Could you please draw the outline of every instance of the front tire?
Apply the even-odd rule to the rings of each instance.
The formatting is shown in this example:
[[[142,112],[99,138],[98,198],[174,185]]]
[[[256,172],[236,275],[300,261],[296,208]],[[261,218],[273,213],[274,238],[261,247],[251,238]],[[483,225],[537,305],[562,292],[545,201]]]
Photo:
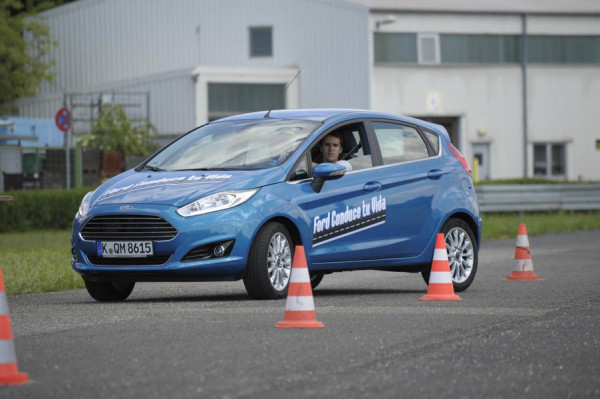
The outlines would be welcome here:
[[[291,275],[294,247],[289,233],[285,226],[276,222],[271,222],[262,227],[258,233],[251,247],[243,279],[248,294],[254,299],[278,299],[286,296]]]
[[[99,282],[84,280],[86,288],[90,296],[94,299],[101,302],[124,301],[131,293],[135,285],[135,282]]]
[[[477,243],[473,232],[469,225],[461,219],[451,218],[445,223],[440,232],[444,234],[451,275],[455,292],[461,292],[467,289],[473,281],[477,270],[478,258]],[[431,271],[431,264],[421,271],[424,280],[428,285]]]

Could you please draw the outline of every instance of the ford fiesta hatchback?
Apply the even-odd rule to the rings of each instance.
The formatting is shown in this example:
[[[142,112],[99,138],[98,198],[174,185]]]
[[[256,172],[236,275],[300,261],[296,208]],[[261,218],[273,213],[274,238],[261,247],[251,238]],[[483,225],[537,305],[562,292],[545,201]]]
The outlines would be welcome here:
[[[72,266],[83,278],[89,294],[98,301],[125,300],[138,281],[194,281],[243,280],[250,297],[264,299],[285,297],[288,288],[295,246],[304,246],[313,287],[317,286],[325,274],[360,269],[420,272],[428,283],[437,232],[444,232],[455,291],[464,291],[472,282],[477,270],[481,225],[476,196],[467,162],[450,141],[444,127],[407,117],[358,110],[285,110],[245,114],[208,123],[182,136],[135,168],[116,176],[85,196],[74,220],[72,242]],[[323,148],[335,145],[337,161]]]

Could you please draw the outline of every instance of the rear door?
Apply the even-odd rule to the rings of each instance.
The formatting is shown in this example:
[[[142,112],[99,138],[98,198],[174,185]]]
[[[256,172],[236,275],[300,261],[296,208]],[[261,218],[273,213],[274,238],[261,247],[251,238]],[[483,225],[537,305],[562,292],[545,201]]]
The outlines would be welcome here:
[[[372,179],[379,187],[373,200],[374,205],[385,210],[385,223],[382,227],[384,231],[375,256],[379,258],[407,258],[416,256],[422,252],[437,230],[443,207],[442,200],[442,191],[444,183],[443,160],[439,154],[439,139],[436,134],[422,132],[415,126],[387,120],[373,120],[365,126],[375,139],[371,146],[372,152],[381,164],[374,171]]]

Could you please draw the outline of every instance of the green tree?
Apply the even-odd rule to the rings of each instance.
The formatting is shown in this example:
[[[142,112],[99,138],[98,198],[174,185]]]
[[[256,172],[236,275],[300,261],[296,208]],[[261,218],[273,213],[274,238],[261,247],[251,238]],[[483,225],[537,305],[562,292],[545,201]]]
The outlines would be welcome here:
[[[43,80],[54,81],[54,74],[50,71],[55,63],[50,58],[50,49],[57,44],[51,39],[49,27],[36,15],[34,9],[31,5],[31,0],[27,1],[27,9],[23,1],[13,0],[0,0],[0,115],[15,111],[9,106],[9,102],[18,98],[35,95]]]
[[[86,147],[98,148],[102,150],[111,151],[120,151],[124,156],[133,155],[141,155],[146,156],[159,147],[152,139],[152,133],[156,133],[156,128],[150,123],[144,120],[129,120],[122,106],[116,105],[112,106],[103,106],[98,119],[92,127],[91,134],[80,138],[79,143]]]

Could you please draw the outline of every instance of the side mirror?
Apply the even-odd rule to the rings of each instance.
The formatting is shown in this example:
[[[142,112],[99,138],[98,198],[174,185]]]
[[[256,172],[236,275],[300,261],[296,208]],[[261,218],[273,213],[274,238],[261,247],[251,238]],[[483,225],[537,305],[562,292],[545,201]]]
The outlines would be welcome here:
[[[346,171],[345,167],[341,165],[333,163],[323,163],[316,165],[313,169],[313,176],[314,178],[311,186],[316,193],[320,192],[325,181],[328,180],[332,180],[340,178],[345,175]]]

